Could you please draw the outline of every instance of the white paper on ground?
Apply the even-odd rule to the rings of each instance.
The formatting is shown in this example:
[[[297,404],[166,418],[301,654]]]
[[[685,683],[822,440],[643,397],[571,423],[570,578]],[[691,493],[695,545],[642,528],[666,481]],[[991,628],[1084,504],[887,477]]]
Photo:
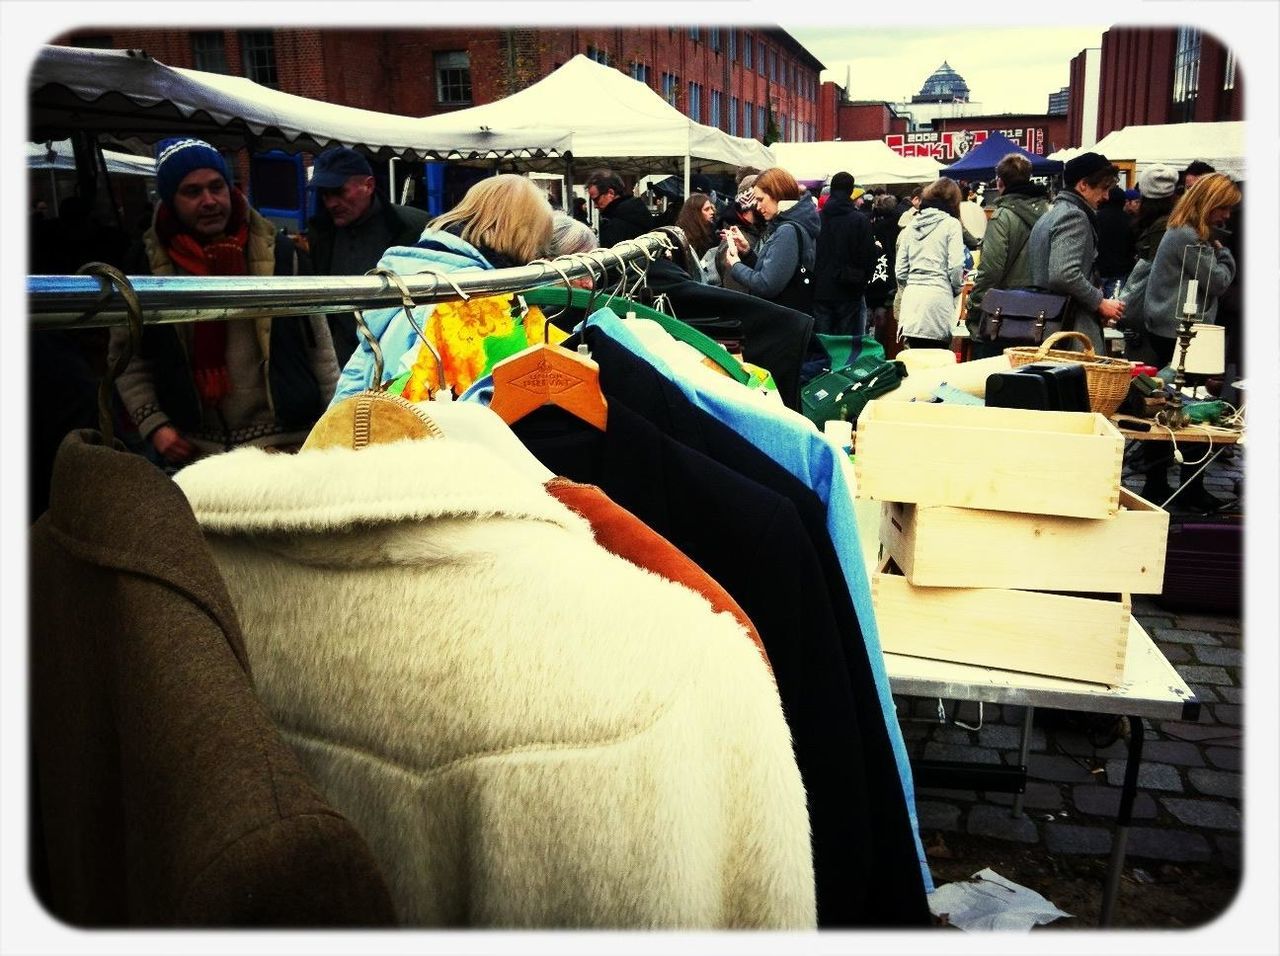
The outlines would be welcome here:
[[[944,884],[928,896],[930,909],[935,916],[946,914],[950,923],[966,931],[1003,930],[1027,932],[1033,927],[1072,915],[1061,910],[1038,893],[1004,878],[988,867],[972,875],[969,882]]]

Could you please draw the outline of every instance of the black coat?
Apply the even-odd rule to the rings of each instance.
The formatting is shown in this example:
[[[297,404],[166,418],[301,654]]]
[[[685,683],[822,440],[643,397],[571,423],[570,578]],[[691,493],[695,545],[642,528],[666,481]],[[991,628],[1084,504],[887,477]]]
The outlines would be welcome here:
[[[675,315],[688,324],[710,334],[707,324],[711,320],[735,320],[741,325],[744,360],[770,370],[786,407],[800,411],[800,369],[808,349],[813,327],[813,318],[807,314],[746,293],[704,284],[691,279],[688,273],[669,260],[659,258],[648,269],[646,282],[650,291],[667,295]]]
[[[875,266],[876,253],[869,218],[856,208],[848,195],[841,192],[832,192],[820,213],[821,228],[818,236],[814,269],[814,300],[818,302],[846,302],[860,297]]]
[[[1126,276],[1135,265],[1135,247],[1136,237],[1133,227],[1134,218],[1124,211],[1123,204],[1107,201],[1098,209],[1097,216],[1098,233],[1096,266],[1099,276],[1106,278],[1116,278]]]
[[[773,667],[808,795],[815,859],[819,924],[827,927],[927,925],[929,917],[907,811],[856,616],[825,526],[825,510],[816,495],[727,425],[697,407],[655,369],[598,330],[588,328],[586,335],[609,406],[609,427],[603,434],[552,408],[515,423],[516,434],[547,467],[574,480],[592,483],[672,542],[726,588],[756,625]]]
[[[655,228],[654,219],[643,201],[633,196],[616,197],[607,207],[600,211],[600,242],[603,247],[610,247],[627,239],[635,238]]]

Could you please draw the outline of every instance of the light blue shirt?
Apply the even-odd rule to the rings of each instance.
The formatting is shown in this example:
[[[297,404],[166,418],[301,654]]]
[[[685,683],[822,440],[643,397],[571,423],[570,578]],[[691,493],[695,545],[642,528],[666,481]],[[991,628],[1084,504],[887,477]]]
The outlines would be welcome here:
[[[594,313],[587,322],[654,367],[680,389],[691,402],[727,424],[816,493],[826,507],[827,527],[849,590],[861,628],[874,681],[903,790],[926,892],[934,889],[919,835],[913,780],[879,640],[867,573],[857,529],[852,492],[834,447],[806,423],[783,416],[751,400],[699,389],[698,383],[676,373],[665,359],[654,352],[607,307]],[[492,394],[492,377],[487,376],[473,384],[461,398],[488,403]]]

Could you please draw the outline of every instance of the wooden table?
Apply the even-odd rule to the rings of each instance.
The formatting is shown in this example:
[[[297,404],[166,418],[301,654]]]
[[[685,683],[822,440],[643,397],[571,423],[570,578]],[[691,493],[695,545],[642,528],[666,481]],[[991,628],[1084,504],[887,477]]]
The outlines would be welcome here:
[[[913,775],[961,773],[967,788],[1015,792],[1012,814],[1020,816],[1034,708],[1045,707],[1124,716],[1129,722],[1128,752],[1116,823],[1116,831],[1103,890],[1100,926],[1109,925],[1119,887],[1136,793],[1145,732],[1144,719],[1197,720],[1201,703],[1135,618],[1130,617],[1124,684],[1113,686],[888,653],[883,654],[892,693],[911,696],[1017,705],[1025,707],[1020,743],[1019,767],[993,768],[983,765],[912,761]],[[856,498],[855,511],[863,556],[872,574],[879,557],[878,539],[880,502]],[[999,776],[988,780],[982,774]]]
[[[1227,449],[1244,443],[1244,430],[1208,425],[1191,425],[1173,430],[1148,419],[1137,419],[1130,416],[1116,414],[1110,418],[1127,441],[1168,443],[1174,448],[1181,444],[1209,445],[1203,451],[1202,459],[1190,463],[1197,466],[1196,471],[1179,485],[1165,501],[1158,503],[1165,509],[1189,483],[1191,478],[1199,476]],[[1151,426],[1146,431],[1133,427],[1133,423],[1142,423]],[[1174,460],[1171,452],[1170,461]]]

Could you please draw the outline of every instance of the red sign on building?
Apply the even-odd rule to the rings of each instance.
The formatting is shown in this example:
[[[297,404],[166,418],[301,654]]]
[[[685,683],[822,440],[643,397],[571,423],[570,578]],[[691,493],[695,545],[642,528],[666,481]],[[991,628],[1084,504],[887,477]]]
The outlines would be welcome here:
[[[904,157],[925,157],[946,163],[954,162],[964,157],[970,149],[984,142],[992,132],[1000,133],[1031,153],[1043,155],[1046,135],[1046,127],[1016,127],[1004,129],[952,130],[943,132],[927,131],[887,135],[884,140],[888,146]]]

